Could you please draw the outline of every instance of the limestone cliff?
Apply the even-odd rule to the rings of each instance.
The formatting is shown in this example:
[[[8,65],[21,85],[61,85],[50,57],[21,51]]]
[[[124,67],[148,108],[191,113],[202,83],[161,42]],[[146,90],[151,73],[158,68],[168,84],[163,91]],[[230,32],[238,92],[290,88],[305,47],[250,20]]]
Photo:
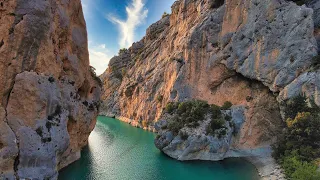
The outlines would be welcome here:
[[[98,110],[100,94],[100,86],[94,73],[89,64],[86,26],[80,0],[57,0],[53,1],[31,0],[0,0],[0,96],[0,179],[57,179],[58,170],[79,158],[81,148],[87,144],[87,138],[94,127]]]
[[[318,54],[319,30],[319,2],[315,0],[308,1],[307,5],[298,5],[291,1],[277,0],[180,0],[174,3],[172,7],[172,14],[163,18],[148,28],[145,37],[127,50],[123,50],[111,60],[109,67],[102,76],[104,88],[102,95],[103,102],[101,115],[115,116],[136,126],[153,129],[154,122],[158,121],[167,103],[173,101],[183,101],[191,99],[205,100],[210,104],[222,105],[226,101],[230,101],[235,105],[245,106],[244,115],[245,119],[242,125],[236,148],[240,151],[264,149],[270,149],[270,145],[274,140],[275,134],[282,130],[282,123],[279,103],[302,92],[315,98],[316,103],[320,105],[319,92],[319,58]],[[254,162],[256,154],[246,154]]]

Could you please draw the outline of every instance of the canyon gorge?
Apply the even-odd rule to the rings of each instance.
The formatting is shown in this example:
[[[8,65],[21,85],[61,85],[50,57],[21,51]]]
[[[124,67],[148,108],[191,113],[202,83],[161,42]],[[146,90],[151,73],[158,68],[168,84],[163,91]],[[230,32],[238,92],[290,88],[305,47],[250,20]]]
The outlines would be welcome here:
[[[219,160],[229,157],[244,157],[258,167],[260,174],[266,178],[281,179],[283,175],[271,156],[271,145],[276,141],[276,137],[284,128],[284,116],[281,104],[287,100],[300,94],[313,98],[316,104],[320,105],[319,96],[319,46],[320,30],[319,16],[320,1],[309,1],[305,4],[301,5],[291,1],[279,0],[247,0],[181,0],[175,2],[172,7],[172,14],[163,16],[161,20],[153,24],[147,29],[145,37],[140,41],[135,43],[128,49],[119,50],[119,55],[111,59],[108,69],[100,76],[103,82],[102,103],[100,114],[117,118],[138,127],[153,131],[160,131],[159,138],[155,142],[158,147],[171,157],[181,160]],[[182,140],[181,135],[173,136],[170,131],[163,131],[161,128],[166,126],[165,108],[169,102],[183,102],[194,99],[201,100],[221,106],[228,100],[234,105],[231,109],[232,121],[240,122],[239,131],[235,136],[230,135],[222,146],[220,140],[210,140],[201,124],[198,129],[187,130],[189,138]],[[214,146],[219,151],[211,151]]]
[[[283,172],[272,156],[272,146],[277,140],[277,135],[281,134],[286,125],[285,102],[302,94],[320,106],[320,0],[297,1],[279,0],[176,0],[172,6],[170,14],[164,14],[161,19],[148,28],[144,37],[129,48],[120,49],[119,54],[111,59],[108,68],[98,78],[89,62],[87,29],[80,0],[0,0],[0,91],[1,95],[0,108],[0,179],[58,179],[59,170],[80,159],[82,149],[88,145],[88,137],[95,127],[98,115],[115,118],[140,128],[157,133],[154,142],[157,148],[170,157],[181,161],[194,160],[220,161],[229,158],[243,158],[255,165],[263,179],[285,179]],[[216,133],[207,128],[212,124],[213,114],[222,119]],[[170,128],[176,119],[185,123],[187,115],[192,125],[178,124],[175,132]],[[105,134],[104,123],[112,127],[126,127],[112,122],[99,123],[101,134]],[[200,108],[198,116],[189,115],[194,111],[187,111],[191,107]],[[136,131],[136,138],[142,132]],[[153,136],[149,134],[147,139]]]

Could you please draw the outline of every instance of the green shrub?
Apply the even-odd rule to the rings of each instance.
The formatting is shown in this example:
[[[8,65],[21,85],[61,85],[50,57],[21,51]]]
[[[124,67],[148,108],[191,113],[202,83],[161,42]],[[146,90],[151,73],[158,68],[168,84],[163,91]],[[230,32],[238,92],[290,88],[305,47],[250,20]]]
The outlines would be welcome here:
[[[163,96],[162,95],[159,95],[157,96],[157,100],[160,104],[163,100]]]
[[[200,125],[199,122],[192,122],[188,124],[187,123],[187,127],[191,128],[195,128],[199,126]]]
[[[164,18],[170,15],[171,14],[169,14],[166,12],[164,12],[162,16],[162,18]]]
[[[221,110],[227,110],[231,108],[233,104],[231,102],[227,101],[226,101],[221,108]]]
[[[313,100],[307,101],[305,97],[301,96],[298,96],[286,102],[284,109],[285,115],[287,118],[286,123],[286,127],[284,133],[278,138],[278,142],[273,146],[273,154],[274,158],[278,161],[285,171],[286,175],[291,179],[304,179],[303,177],[313,180],[315,177],[319,179],[320,176],[315,173],[313,160],[317,159],[320,155],[320,123],[319,108],[315,104]]]
[[[171,119],[169,123],[168,124],[168,129],[174,133],[175,135],[178,134],[179,130],[183,128],[183,124],[181,123],[177,117],[172,119]]]
[[[320,178],[320,172],[318,171],[317,170],[317,166],[313,163],[304,162],[300,160],[295,156],[288,156],[284,158],[282,163],[282,167],[284,170],[287,177],[293,180],[319,180]]]
[[[296,115],[300,112],[310,112],[310,108],[308,107],[307,100],[304,96],[299,95],[299,96],[293,98],[285,102],[285,103],[281,105],[286,107],[284,109],[285,117],[287,118],[291,118],[291,119],[295,118]]]
[[[90,70],[91,76],[95,79],[93,80],[97,80],[96,81],[99,85],[101,88],[103,85],[103,83],[99,77],[97,76],[95,71],[97,70],[92,66],[90,66]]]
[[[167,104],[166,108],[166,112],[174,116],[168,120],[169,126],[168,124],[168,129],[173,132],[177,134],[178,130],[186,126],[190,128],[196,128],[200,125],[199,123],[200,121],[204,121],[206,117],[206,115],[211,115],[212,120],[210,124],[210,127],[207,132],[210,133],[214,133],[215,131],[224,127],[225,121],[223,118],[221,111],[219,106],[213,105],[209,105],[206,101],[196,100],[185,101],[187,102],[176,103],[172,102]]]
[[[182,140],[187,140],[189,136],[186,132],[180,131],[179,134]]]
[[[121,54],[127,51],[127,49],[125,48],[123,48],[119,50],[119,54]]]
[[[225,120],[229,122],[230,121],[232,120],[232,117],[228,115],[226,115],[225,118]]]
[[[215,119],[211,120],[210,125],[211,128],[213,132],[216,130],[218,130],[224,127],[225,121],[224,119],[220,118],[219,119]]]
[[[211,105],[210,108],[211,115],[213,119],[219,118],[221,116],[221,112],[220,108],[222,108],[216,105]]]
[[[166,105],[166,112],[170,114],[171,114],[178,108],[178,104],[180,103],[170,102]]]
[[[222,138],[223,137],[227,134],[227,130],[225,128],[221,128],[223,129],[220,129],[218,134],[218,138]]]

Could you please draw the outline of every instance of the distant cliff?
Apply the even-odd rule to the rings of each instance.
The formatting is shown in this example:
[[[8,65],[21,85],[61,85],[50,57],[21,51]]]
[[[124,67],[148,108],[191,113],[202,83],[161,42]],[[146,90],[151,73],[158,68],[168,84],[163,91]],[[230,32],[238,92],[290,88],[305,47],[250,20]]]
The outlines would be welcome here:
[[[95,125],[100,95],[100,87],[96,77],[89,65],[86,25],[84,19],[80,0],[59,0],[53,1],[31,0],[13,0],[7,1],[0,0],[0,92],[1,96],[0,107],[0,179],[57,179],[59,169],[80,158],[80,149],[87,144],[87,139]]]
[[[154,122],[159,120],[168,102],[184,101],[192,99],[204,100],[211,104],[223,105],[228,100],[234,105],[244,107],[244,121],[238,136],[235,149],[240,151],[257,152],[261,154],[242,154],[263,167],[272,164],[272,159],[266,159],[265,152],[275,140],[275,136],[282,130],[283,124],[279,103],[302,93],[309,97],[314,97],[316,104],[320,104],[320,95],[318,91],[320,87],[319,59],[320,24],[319,20],[320,10],[320,3],[315,0],[308,1],[307,5],[300,6],[293,2],[282,0],[214,0],[179,0],[172,5],[172,14],[163,18],[148,28],[145,37],[127,50],[121,50],[118,55],[110,61],[109,67],[102,76],[104,90],[102,94],[103,103],[101,115],[115,116],[136,126],[153,130]],[[263,155],[266,160],[262,162],[255,159]],[[266,169],[265,174],[270,174],[273,169]]]

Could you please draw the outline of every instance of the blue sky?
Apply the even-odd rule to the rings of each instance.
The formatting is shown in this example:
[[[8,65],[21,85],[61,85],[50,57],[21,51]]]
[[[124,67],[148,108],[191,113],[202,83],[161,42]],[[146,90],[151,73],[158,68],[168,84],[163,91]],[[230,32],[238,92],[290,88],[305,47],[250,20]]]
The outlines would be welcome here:
[[[90,64],[95,67],[98,75],[104,72],[108,65],[110,58],[117,54],[120,48],[128,48],[132,43],[141,39],[145,34],[147,27],[161,18],[163,12],[171,13],[171,6],[175,0],[82,0],[83,9],[87,25],[89,42]]]

